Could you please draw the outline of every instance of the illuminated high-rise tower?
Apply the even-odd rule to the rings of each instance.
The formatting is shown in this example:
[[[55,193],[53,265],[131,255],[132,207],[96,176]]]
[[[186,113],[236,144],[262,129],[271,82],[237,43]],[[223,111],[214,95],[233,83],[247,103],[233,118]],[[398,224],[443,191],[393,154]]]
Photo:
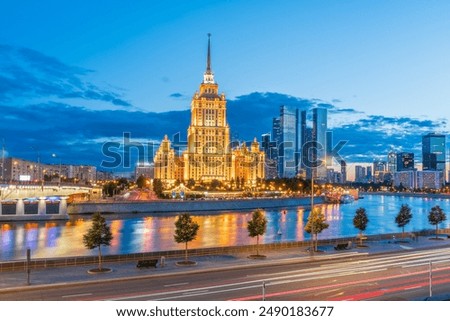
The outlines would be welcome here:
[[[200,85],[199,92],[195,93],[191,103],[191,122],[187,132],[188,142],[188,146],[187,150],[184,154],[184,180],[193,179],[197,181],[210,181],[214,179],[222,180],[230,180],[234,175],[232,164],[232,155],[230,145],[230,129],[226,119],[226,101],[224,93],[219,94],[218,85],[214,79],[214,75],[211,68],[211,49],[210,36],[208,33],[208,45],[206,70],[203,77],[203,81]]]
[[[239,180],[247,185],[255,185],[258,179],[264,178],[264,152],[260,151],[259,144],[255,139],[248,149],[245,143],[232,150],[230,143],[230,130],[226,116],[226,99],[223,93],[219,94],[218,85],[215,81],[211,66],[211,45],[210,34],[208,34],[208,40],[206,70],[203,76],[203,81],[200,85],[199,91],[194,94],[191,104],[191,121],[187,133],[187,149],[178,161],[174,160],[175,168],[164,170],[155,168],[155,178],[161,178],[157,174],[162,173],[171,178],[167,182],[172,182],[177,179],[187,181],[192,179],[197,182],[210,182],[214,180],[223,181]],[[160,153],[170,153],[160,147],[159,159],[169,159]],[[167,141],[162,142],[167,145]],[[155,163],[155,167],[160,163]]]

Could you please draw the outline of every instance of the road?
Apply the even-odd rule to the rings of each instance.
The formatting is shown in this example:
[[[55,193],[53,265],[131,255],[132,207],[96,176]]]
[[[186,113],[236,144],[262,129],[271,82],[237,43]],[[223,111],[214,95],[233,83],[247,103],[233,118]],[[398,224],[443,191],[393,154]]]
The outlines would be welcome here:
[[[106,281],[99,284],[82,284],[24,290],[19,293],[13,292],[0,294],[0,300],[116,300],[121,301],[170,300],[215,301],[232,300],[260,300],[275,301],[304,300],[313,301],[352,300],[413,300],[426,298],[431,291],[434,296],[441,294],[450,294],[450,248],[442,248],[417,251],[372,255],[361,254],[348,252],[344,255],[335,256],[334,260],[277,264],[275,260],[273,265],[261,267],[246,267],[230,269],[223,271],[203,271],[199,273],[171,276],[161,276],[137,280]],[[430,290],[430,274],[432,281]]]

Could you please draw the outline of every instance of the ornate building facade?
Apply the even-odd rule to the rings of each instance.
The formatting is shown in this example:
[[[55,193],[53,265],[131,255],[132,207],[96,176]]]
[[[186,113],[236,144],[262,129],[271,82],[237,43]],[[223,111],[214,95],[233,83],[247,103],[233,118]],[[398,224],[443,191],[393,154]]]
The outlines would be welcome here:
[[[170,142],[166,135],[155,155],[155,177],[169,183],[176,180],[185,181],[192,179],[197,182],[209,182],[216,180],[227,182],[238,179],[242,180],[248,185],[254,185],[258,179],[264,178],[264,171],[265,153],[260,148],[256,138],[249,148],[244,144],[233,150],[230,141],[230,128],[227,122],[226,113],[226,99],[223,93],[219,94],[218,84],[214,81],[214,75],[211,68],[211,49],[209,36],[206,69],[199,91],[195,93],[191,103],[191,121],[187,133],[187,150],[178,157],[170,146]]]

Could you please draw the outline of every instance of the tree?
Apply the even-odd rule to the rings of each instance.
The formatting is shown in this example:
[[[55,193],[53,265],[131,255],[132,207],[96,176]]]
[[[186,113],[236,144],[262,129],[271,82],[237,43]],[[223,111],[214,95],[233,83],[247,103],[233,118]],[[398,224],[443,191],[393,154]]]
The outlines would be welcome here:
[[[404,238],[404,226],[408,224],[412,218],[411,208],[406,204],[403,204],[400,209],[398,214],[395,219],[395,224],[396,222],[397,226],[402,228],[402,238]]]
[[[174,240],[178,243],[185,243],[185,263],[189,262],[188,261],[188,243],[196,238],[199,228],[198,223],[193,220],[189,214],[181,214],[175,223],[175,227],[176,227],[174,236]]]
[[[195,185],[196,183],[194,179],[190,178],[187,182],[186,186],[190,189],[192,189]]]
[[[430,211],[428,216],[428,220],[430,224],[435,225],[436,229],[436,240],[438,237],[438,226],[439,224],[447,219],[446,216],[445,212],[439,207],[441,206],[434,206]]]
[[[322,211],[321,207],[316,207],[314,208],[313,208],[308,217],[308,220],[306,225],[304,229],[308,233],[313,234],[314,250],[315,251],[317,251],[317,244],[318,234],[329,227],[329,225],[326,221],[325,217]],[[315,241],[314,243],[314,239],[315,237]]]
[[[369,221],[368,217],[367,216],[366,211],[365,209],[361,207],[356,210],[356,213],[353,219],[353,223],[354,227],[360,230],[360,236],[359,234],[360,241],[360,245],[362,245],[362,241],[363,239],[362,234],[365,230]]]
[[[140,175],[137,180],[136,183],[138,187],[142,189],[142,188],[146,187],[147,183],[147,180],[145,176],[144,175]]]
[[[87,233],[83,235],[83,242],[86,248],[91,249],[98,248],[98,253],[99,263],[98,270],[103,272],[102,261],[101,245],[108,246],[110,245],[113,238],[112,234],[109,227],[106,223],[105,218],[99,213],[94,213],[92,220],[92,224],[91,228],[87,232]]]
[[[161,198],[163,194],[163,185],[161,180],[155,178],[153,181],[153,190],[158,197]]]
[[[257,210],[253,211],[252,218],[248,223],[247,228],[249,235],[252,238],[256,236],[257,240],[257,254],[255,255],[259,256],[259,236],[265,234],[267,226],[267,220],[261,210],[257,209]]]

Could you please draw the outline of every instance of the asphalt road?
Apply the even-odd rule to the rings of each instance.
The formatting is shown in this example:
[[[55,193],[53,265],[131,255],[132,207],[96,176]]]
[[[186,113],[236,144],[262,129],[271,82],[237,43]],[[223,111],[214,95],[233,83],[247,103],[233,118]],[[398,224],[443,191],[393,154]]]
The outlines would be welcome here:
[[[178,301],[187,300],[195,301],[254,300],[279,301],[302,300],[313,301],[350,300],[422,300],[431,294],[435,296],[450,293],[450,248],[439,248],[406,252],[371,255],[354,253],[345,257],[324,261],[279,264],[275,261],[270,265],[262,267],[238,267],[221,271],[206,271],[168,276],[160,275],[142,279],[111,280],[98,283],[72,284],[25,289],[0,294],[0,300],[56,300],[102,300],[135,301],[158,300]]]

